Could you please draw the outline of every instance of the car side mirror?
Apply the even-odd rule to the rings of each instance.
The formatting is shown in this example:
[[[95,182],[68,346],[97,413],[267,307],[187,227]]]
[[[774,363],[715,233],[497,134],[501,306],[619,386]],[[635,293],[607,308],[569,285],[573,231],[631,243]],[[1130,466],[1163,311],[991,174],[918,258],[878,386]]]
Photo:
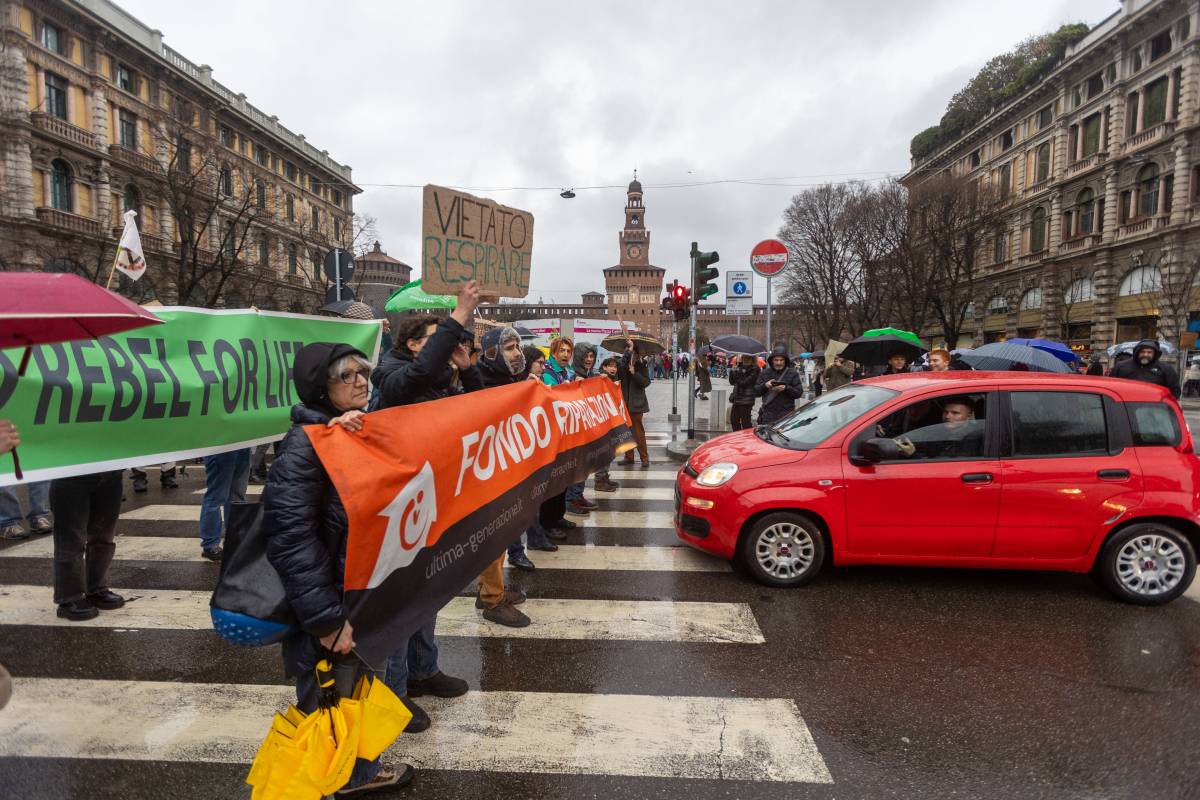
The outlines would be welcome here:
[[[871,438],[861,443],[855,455],[854,462],[860,464],[873,464],[888,460],[899,459],[902,455],[899,447],[893,439],[879,437],[881,438]]]

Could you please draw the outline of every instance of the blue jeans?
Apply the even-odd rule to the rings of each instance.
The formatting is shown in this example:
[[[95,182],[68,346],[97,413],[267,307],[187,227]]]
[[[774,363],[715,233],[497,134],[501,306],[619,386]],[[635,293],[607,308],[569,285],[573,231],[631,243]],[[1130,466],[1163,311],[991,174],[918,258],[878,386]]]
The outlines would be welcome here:
[[[568,486],[566,493],[566,498],[567,502],[572,502],[584,498],[585,480]]]
[[[310,669],[298,675],[296,681],[297,699],[296,708],[306,713],[312,713],[317,707],[317,688],[315,672]],[[333,673],[336,687],[343,697],[350,697],[358,678],[370,672],[357,663],[335,663]],[[375,778],[382,765],[380,759],[370,761],[359,758],[356,762],[348,782],[344,788],[354,788],[370,782]]]
[[[438,662],[438,650],[435,639],[436,616],[424,626],[412,634],[406,646],[400,647],[388,660],[385,672],[385,680],[387,684],[398,697],[408,697],[407,682],[409,678],[419,680],[431,677],[439,671]]]
[[[206,491],[202,501],[199,525],[201,547],[208,550],[220,544],[224,520],[228,519],[231,501],[244,501],[250,462],[250,451],[248,448],[204,457],[204,464],[206,472]]]
[[[532,547],[544,547],[551,543],[547,533],[540,523],[534,523],[525,533],[527,544]]]
[[[0,527],[7,527],[13,525],[20,524],[23,518],[21,505],[15,486],[0,487]],[[24,484],[28,489],[29,509],[28,518],[32,520],[38,517],[50,515],[48,510],[50,481],[41,481]]]

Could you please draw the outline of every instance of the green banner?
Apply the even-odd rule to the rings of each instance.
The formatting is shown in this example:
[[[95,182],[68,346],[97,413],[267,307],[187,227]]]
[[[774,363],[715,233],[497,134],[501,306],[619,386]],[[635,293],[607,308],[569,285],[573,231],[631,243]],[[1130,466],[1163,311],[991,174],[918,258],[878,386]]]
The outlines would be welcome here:
[[[321,341],[348,343],[376,359],[381,323],[261,311],[166,307],[151,309],[164,323],[97,340],[83,340],[33,347],[25,376],[17,377],[23,349],[0,350],[0,416],[17,425],[22,442],[18,450],[26,482],[185,459],[250,446],[279,438],[290,426],[290,407],[297,402],[291,371],[295,354],[306,344]],[[16,484],[11,457],[0,457],[0,485]]]

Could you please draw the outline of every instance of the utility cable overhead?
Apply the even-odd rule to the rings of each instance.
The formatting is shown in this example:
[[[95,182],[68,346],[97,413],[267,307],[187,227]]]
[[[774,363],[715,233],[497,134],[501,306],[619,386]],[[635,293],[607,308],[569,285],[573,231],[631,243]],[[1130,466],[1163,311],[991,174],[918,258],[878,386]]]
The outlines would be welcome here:
[[[697,188],[717,185],[732,184],[755,186],[796,188],[819,185],[819,183],[787,183],[791,181],[803,181],[824,178],[841,178],[845,180],[833,182],[851,182],[855,180],[882,180],[901,173],[878,170],[872,171],[835,173],[777,177],[745,178],[728,178],[694,181],[680,181],[657,183],[643,183],[645,189],[666,189]],[[548,191],[561,192],[564,186],[483,186],[451,185],[446,188],[463,191],[486,192],[521,191]],[[377,188],[423,189],[425,184],[356,182],[357,186]],[[570,188],[575,191],[626,189],[627,183],[582,186],[575,185]]]

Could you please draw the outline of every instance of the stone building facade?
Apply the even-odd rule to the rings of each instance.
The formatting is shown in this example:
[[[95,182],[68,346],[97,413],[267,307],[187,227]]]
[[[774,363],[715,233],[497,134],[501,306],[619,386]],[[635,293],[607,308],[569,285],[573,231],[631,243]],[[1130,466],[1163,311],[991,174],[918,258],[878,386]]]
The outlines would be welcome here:
[[[1200,148],[1196,139],[1200,113],[1200,3],[1195,0],[1125,0],[1118,11],[1094,27],[1044,78],[1019,97],[993,111],[962,137],[914,164],[902,181],[908,188],[947,172],[991,185],[1004,197],[1003,225],[981,253],[982,275],[960,345],[965,346],[1017,336],[1059,337],[1081,353],[1154,334],[1173,341],[1183,337],[1199,306],[1193,286],[1200,277]]]
[[[310,312],[320,305],[326,285],[318,264],[329,247],[350,241],[355,186],[349,169],[213,78],[211,67],[195,64],[162,43],[162,33],[145,25],[108,0],[0,0],[0,269],[76,271],[104,283],[120,233],[122,212],[135,209],[148,265],[146,277],[124,290],[142,299],[231,306],[254,304],[267,308]],[[186,270],[205,274],[207,295],[181,285]]]

